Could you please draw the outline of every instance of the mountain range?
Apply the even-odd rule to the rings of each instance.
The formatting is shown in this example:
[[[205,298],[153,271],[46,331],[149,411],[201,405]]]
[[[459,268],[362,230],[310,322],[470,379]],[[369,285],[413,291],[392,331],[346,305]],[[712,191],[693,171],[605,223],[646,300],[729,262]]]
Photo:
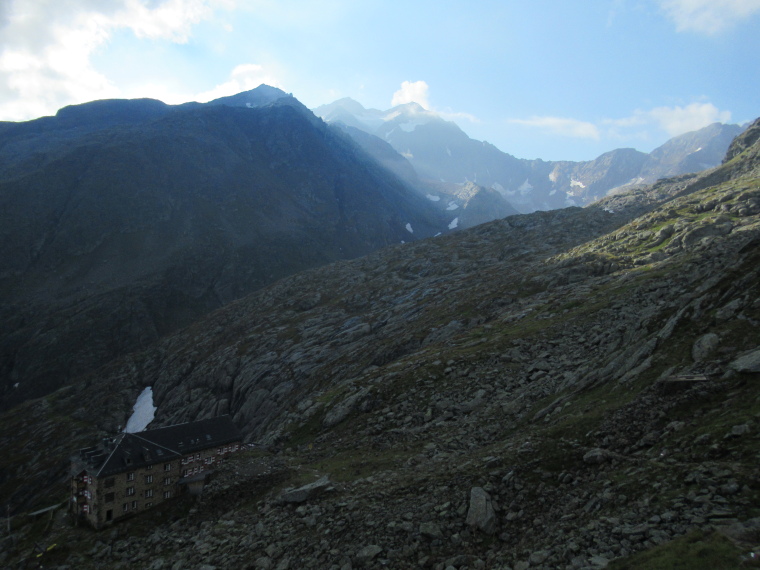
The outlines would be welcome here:
[[[204,104],[169,106],[155,100],[101,101],[62,109],[56,116],[23,123],[0,123],[0,291],[4,326],[0,341],[1,402],[5,405],[45,393],[120,354],[143,346],[208,312],[284,276],[325,263],[360,256],[384,246],[448,231],[451,216],[444,218],[431,203],[382,168],[343,132],[326,126],[295,99],[276,89],[266,87]]]
[[[402,104],[385,111],[366,109],[359,103],[349,98],[315,108],[313,112],[331,124],[340,124],[369,133],[385,141],[409,161],[421,179],[451,185],[474,184],[497,191],[513,207],[522,213],[573,206],[583,206],[602,198],[611,192],[634,185],[650,184],[661,178],[700,171],[720,164],[732,139],[744,129],[738,125],[715,124],[676,137],[647,154],[628,147],[610,151],[591,161],[580,162],[519,159],[498,149],[489,143],[472,139],[454,123],[415,103]]]
[[[0,494],[7,506],[10,534],[1,540],[0,565],[93,568],[521,568],[666,568],[675,566],[752,567],[760,540],[760,482],[757,419],[760,414],[760,118],[735,137],[718,167],[619,189],[593,204],[519,214],[447,232],[462,211],[490,210],[492,191],[506,204],[504,192],[472,181],[431,181],[387,141],[347,123],[327,125],[285,92],[262,88],[213,103],[172,106],[150,100],[93,102],[30,123],[0,123],[0,173],[3,408],[0,412]],[[68,501],[70,454],[122,430],[145,387],[152,387],[156,427],[230,414],[249,447],[214,473],[201,498],[183,497],[98,533],[72,525],[59,505]]]

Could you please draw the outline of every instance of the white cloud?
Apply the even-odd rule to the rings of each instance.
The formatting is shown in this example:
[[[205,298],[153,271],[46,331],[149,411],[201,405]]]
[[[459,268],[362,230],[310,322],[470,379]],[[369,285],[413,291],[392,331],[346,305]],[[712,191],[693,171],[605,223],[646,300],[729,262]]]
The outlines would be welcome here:
[[[547,116],[538,116],[525,119],[508,119],[509,123],[540,129],[555,135],[586,139],[601,140],[630,141],[635,140],[644,141],[659,140],[664,132],[670,137],[701,129],[715,122],[727,123],[731,121],[731,112],[719,109],[710,102],[694,102],[683,106],[662,106],[646,110],[636,110],[629,116],[615,119],[605,118],[594,123],[575,119]]]
[[[557,135],[578,138],[588,138],[597,140],[601,137],[598,127],[592,123],[575,119],[549,116],[535,116],[527,119],[509,119],[510,123],[543,129]]]
[[[620,137],[622,130],[633,128],[657,128],[662,130],[672,137],[692,131],[698,130],[716,122],[728,123],[731,119],[731,113],[727,111],[721,111],[714,104],[707,102],[701,103],[695,102],[685,106],[657,107],[648,111],[636,110],[631,116],[619,119],[604,119],[603,124],[610,126],[610,136]]]
[[[649,114],[658,124],[664,130],[673,136],[700,129],[712,123],[717,122],[728,123],[731,119],[731,113],[727,111],[721,111],[711,103],[692,103],[684,107],[659,107],[651,110]]]
[[[714,35],[730,28],[739,22],[752,16],[760,11],[760,0],[660,0],[660,5],[669,18],[676,24],[677,31],[690,31]]]
[[[121,95],[116,85],[92,66],[91,57],[118,29],[130,29],[136,37],[184,43],[189,40],[193,26],[211,16],[216,6],[230,6],[229,0],[113,0],[106,2],[98,0],[12,0],[4,5],[0,17],[0,120],[23,120],[53,113],[64,105]]]
[[[481,121],[475,116],[469,113],[463,112],[456,112],[449,110],[441,111],[443,110],[436,110],[435,112],[441,117],[446,120],[456,122],[462,121],[466,121],[472,123],[480,123]]]
[[[196,95],[193,99],[199,102],[207,102],[214,99],[235,94],[255,88],[262,84],[266,84],[274,87],[283,88],[278,80],[264,70],[263,66],[256,64],[243,64],[235,67],[231,73],[230,80],[214,87],[213,89]]]
[[[415,102],[427,109],[429,105],[428,97],[429,87],[425,81],[417,81],[415,82],[405,81],[401,83],[401,88],[393,94],[391,106],[395,106],[412,102]]]

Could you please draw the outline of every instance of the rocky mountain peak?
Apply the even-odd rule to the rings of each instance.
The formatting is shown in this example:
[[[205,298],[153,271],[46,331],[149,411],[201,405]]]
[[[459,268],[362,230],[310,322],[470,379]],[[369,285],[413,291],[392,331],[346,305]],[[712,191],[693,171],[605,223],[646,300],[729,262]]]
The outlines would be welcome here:
[[[754,146],[760,138],[760,119],[757,119],[750,124],[746,130],[734,139],[727,152],[724,162],[727,162],[733,159],[747,149]]]
[[[263,84],[253,89],[230,96],[218,98],[207,103],[209,105],[219,105],[249,107],[259,107],[273,102],[278,99],[285,97],[293,97],[278,88]]]

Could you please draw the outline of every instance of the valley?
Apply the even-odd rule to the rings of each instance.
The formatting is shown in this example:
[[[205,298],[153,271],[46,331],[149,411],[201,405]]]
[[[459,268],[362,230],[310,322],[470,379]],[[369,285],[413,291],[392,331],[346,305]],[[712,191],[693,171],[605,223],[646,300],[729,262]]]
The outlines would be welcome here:
[[[4,540],[0,563],[20,567],[38,544],[57,546],[44,554],[51,566],[177,568],[512,568],[650,568],[706,559],[717,567],[753,567],[760,534],[760,477],[758,449],[760,339],[760,124],[757,120],[733,142],[722,165],[616,193],[591,205],[513,215],[449,234],[387,247],[285,275],[145,344],[108,359],[41,397],[29,397],[2,412],[2,496],[13,505],[13,533]],[[66,500],[67,454],[125,426],[135,399],[147,385],[153,387],[157,426],[229,414],[252,446],[216,472],[199,502],[188,497],[100,532],[73,527],[59,508],[47,523],[24,514]]]

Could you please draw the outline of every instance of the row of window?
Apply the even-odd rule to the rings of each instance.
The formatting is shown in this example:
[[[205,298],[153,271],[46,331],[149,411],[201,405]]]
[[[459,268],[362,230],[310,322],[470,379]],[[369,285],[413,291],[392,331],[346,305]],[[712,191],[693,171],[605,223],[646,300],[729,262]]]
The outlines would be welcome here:
[[[132,510],[138,510],[138,500],[134,500],[129,503],[123,503],[123,512],[127,512],[131,509]],[[163,494],[163,499],[169,499],[172,495],[172,491],[165,491]],[[144,506],[145,509],[152,507],[153,503],[151,502],[146,502]]]
[[[233,445],[218,448],[217,455],[221,455],[226,454],[232,452],[238,451],[239,447],[238,443]],[[182,459],[181,463],[184,465],[201,459],[201,453],[196,453],[193,457],[193,454]],[[207,464],[213,463],[214,457],[212,456],[205,459],[204,462]]]
[[[218,448],[218,454],[220,455],[237,451],[239,448],[238,444]],[[191,462],[200,460],[202,454],[198,453],[194,456],[190,456],[182,459],[182,464],[184,465]],[[112,477],[105,480],[104,485],[106,488],[113,487],[115,483],[115,478]],[[130,482],[135,480],[135,472],[126,472],[126,481]],[[164,472],[172,471],[172,463],[164,463]],[[92,478],[86,475],[82,477],[82,481],[86,483],[92,483]],[[210,457],[205,459],[204,464],[210,464],[214,462],[214,458]],[[152,475],[146,475],[146,483],[152,483]],[[144,468],[150,471],[153,467],[153,465],[149,465]]]
[[[183,477],[187,477],[204,471],[204,467],[205,466],[201,465],[200,466],[196,466],[192,468],[185,469],[183,473]]]
[[[136,493],[136,488],[133,486],[126,488],[125,493],[126,496],[134,496]],[[115,493],[111,492],[105,494],[105,502],[113,502],[115,499]],[[154,489],[146,489],[144,492],[144,497],[148,498],[153,496]],[[163,483],[166,487],[167,486],[172,484],[172,479],[169,477],[165,477]]]
[[[130,503],[123,503],[123,512],[125,513],[131,510],[138,510],[138,500],[134,500]],[[163,494],[163,499],[169,499],[172,495],[172,491],[165,491]],[[82,512],[86,514],[90,512],[90,507],[86,504],[82,506]],[[108,510],[106,514],[106,520],[111,521],[113,510]],[[145,503],[144,508],[149,508],[154,504],[150,501]],[[152,497],[152,493],[151,491],[150,497]]]
[[[135,481],[135,472],[127,472],[126,475],[126,482]],[[171,471],[172,467],[172,463],[165,463],[164,466],[164,471],[166,472]],[[113,478],[111,478],[106,480],[105,486],[108,487],[113,485]],[[153,465],[146,466],[147,471],[152,469]],[[150,477],[152,482],[152,474],[145,477]]]
[[[237,443],[233,445],[218,448],[218,454],[220,455],[237,451],[239,447]],[[182,459],[182,465],[195,461],[199,461],[202,455],[198,453],[194,456],[190,456]],[[104,487],[109,488],[114,486],[115,482],[115,477],[111,477],[106,479],[105,478]],[[126,472],[126,481],[131,482],[135,480],[135,472]],[[172,471],[172,463],[164,463],[164,472]],[[153,475],[145,475],[145,483],[153,483]],[[92,478],[86,475],[82,477],[82,481],[86,483],[92,483]],[[208,465],[214,463],[214,456],[205,459],[204,463]],[[149,465],[145,467],[148,470],[153,469],[153,465]]]

